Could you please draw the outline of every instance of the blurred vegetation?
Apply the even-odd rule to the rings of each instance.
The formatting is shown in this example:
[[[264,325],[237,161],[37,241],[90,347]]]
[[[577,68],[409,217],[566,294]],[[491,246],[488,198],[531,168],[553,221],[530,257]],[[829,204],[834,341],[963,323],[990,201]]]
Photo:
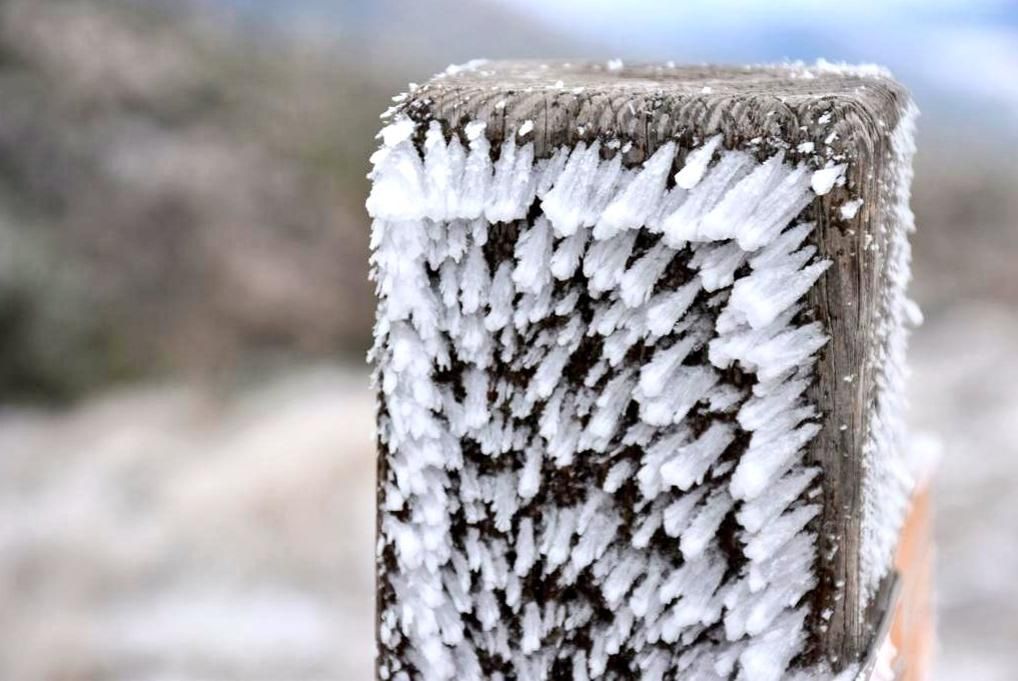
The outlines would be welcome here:
[[[288,356],[329,357],[363,353],[370,330],[371,291],[366,279],[367,227],[361,205],[375,124],[387,98],[386,84],[364,69],[355,70],[329,47],[267,34],[251,39],[251,28],[215,20],[196,10],[169,12],[167,6],[120,2],[48,2],[13,0],[0,4],[0,263],[0,398],[68,399],[99,383],[182,370],[215,375]]]
[[[942,118],[937,110],[929,110],[920,117],[912,205],[916,217],[917,231],[913,238],[913,295],[921,303],[927,318],[953,307],[967,307],[978,301],[1013,310],[1018,309],[1018,269],[1013,265],[1018,249],[1018,158],[1014,153],[1018,140],[1008,131],[985,125],[980,120],[958,121]]]
[[[408,80],[422,80],[446,63],[475,56],[562,55],[590,52],[485,2],[467,5],[435,0],[425,6],[388,0],[349,8],[354,30],[276,30],[270,21],[252,22],[199,2],[160,0],[1,0],[0,5],[0,244],[0,401],[65,401],[112,382],[182,373],[226,380],[295,359],[349,358],[360,362],[369,341],[373,299],[367,276],[368,222],[363,210],[368,164],[380,113]],[[1018,251],[1018,199],[1012,189],[1018,174],[1004,144],[973,147],[970,132],[927,112],[922,120],[914,204],[920,228],[915,240],[917,297],[931,310],[968,296],[1018,300],[1018,281],[1008,257]]]

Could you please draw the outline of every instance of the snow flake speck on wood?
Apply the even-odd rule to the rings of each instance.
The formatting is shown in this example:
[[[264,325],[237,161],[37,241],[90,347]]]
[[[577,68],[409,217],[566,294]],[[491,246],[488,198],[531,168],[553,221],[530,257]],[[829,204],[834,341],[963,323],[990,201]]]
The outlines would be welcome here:
[[[372,173],[373,267],[380,298],[374,358],[379,392],[379,677],[388,679],[573,678],[729,678],[772,681],[798,670],[813,679],[848,673],[869,648],[884,613],[891,557],[909,488],[902,460],[900,418],[910,214],[907,208],[913,108],[903,90],[879,70],[829,65],[739,68],[473,62],[417,87],[391,111]]]

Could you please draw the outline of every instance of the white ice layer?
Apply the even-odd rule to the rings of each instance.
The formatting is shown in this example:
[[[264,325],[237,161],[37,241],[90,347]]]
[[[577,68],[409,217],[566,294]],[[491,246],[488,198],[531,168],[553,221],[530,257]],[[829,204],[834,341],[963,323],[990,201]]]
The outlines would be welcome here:
[[[386,463],[379,554],[392,595],[380,612],[380,675],[398,681],[482,680],[483,660],[498,659],[519,679],[545,679],[568,658],[573,679],[609,678],[609,660],[624,653],[640,678],[782,680],[805,639],[803,596],[814,587],[815,538],[810,523],[818,511],[806,494],[818,472],[803,462],[804,449],[819,430],[816,410],[805,398],[818,352],[827,339],[819,324],[801,321],[801,300],[828,266],[806,242],[814,225],[797,220],[803,208],[842,176],[789,163],[780,153],[760,163],[749,153],[722,149],[717,135],[686,155],[668,189],[678,149],[669,141],[638,169],[623,168],[620,153],[603,159],[600,142],[559,151],[535,162],[533,145],[504,142],[494,162],[483,124],[467,124],[464,137],[445,138],[437,123],[424,128],[421,150],[415,125],[403,117],[384,129],[371,176],[372,264],[380,300],[373,357],[383,407],[379,422]],[[594,605],[582,600],[530,602],[524,582],[534,576],[562,588],[596,589],[615,615],[610,623],[595,618]],[[584,469],[603,465],[604,475],[567,504],[556,503],[547,488],[549,471]],[[897,526],[872,521],[884,507],[876,497],[868,500],[872,575],[883,565]],[[888,374],[872,448],[884,452],[885,440],[898,437],[891,421],[900,399]],[[494,261],[484,248],[494,223],[513,223],[512,253]],[[894,334],[902,300],[891,294],[888,351],[896,362],[903,341]],[[730,574],[722,534],[733,535],[746,564]],[[663,285],[671,264],[688,256],[687,277]],[[891,260],[904,282],[908,250],[899,242]],[[587,366],[573,361],[594,341],[601,354]],[[592,646],[571,648],[571,632],[588,631]],[[892,487],[902,471],[871,461],[872,476],[892,472]],[[741,389],[724,378],[733,371],[756,378]],[[466,520],[465,539],[452,541],[454,524]],[[457,387],[438,376],[455,368],[461,377]],[[637,246],[642,232],[661,235],[646,248]],[[575,384],[563,378],[581,364],[586,372]],[[589,324],[575,310],[582,304],[592,314]],[[526,220],[536,204],[541,216]]]
[[[901,121],[891,133],[893,174],[890,180],[893,212],[886,218],[888,222],[877,226],[877,233],[888,235],[886,259],[889,283],[882,301],[876,334],[877,340],[868,361],[875,369],[876,405],[863,451],[864,470],[861,557],[861,579],[863,587],[859,607],[865,606],[893,565],[894,552],[901,527],[904,521],[914,483],[908,463],[905,419],[906,347],[909,328],[919,316],[915,305],[907,296],[911,257],[909,236],[914,230],[914,218],[909,205],[912,176],[912,158],[915,152],[913,133],[918,110],[910,103]]]

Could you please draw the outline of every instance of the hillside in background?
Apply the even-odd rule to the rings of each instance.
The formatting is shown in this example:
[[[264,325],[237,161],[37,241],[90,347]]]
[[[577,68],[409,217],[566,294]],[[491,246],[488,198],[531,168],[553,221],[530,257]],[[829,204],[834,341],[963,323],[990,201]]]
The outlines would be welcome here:
[[[111,382],[181,373],[230,381],[290,363],[333,358],[360,362],[370,337],[373,297],[367,277],[368,222],[363,210],[368,163],[379,121],[391,95],[452,63],[475,57],[562,56],[604,53],[585,39],[564,36],[497,3],[436,0],[426,3],[235,0],[181,3],[164,0],[7,0],[0,10],[0,253],[0,401],[65,400]],[[1018,201],[1012,191],[1018,171],[991,128],[974,140],[944,109],[933,107],[922,118],[914,204],[921,230],[916,239],[916,294],[931,312],[960,298],[1018,299],[1018,279],[1008,261],[1018,249]]]
[[[361,204],[374,118],[384,105],[388,90],[379,78],[320,47],[271,39],[253,40],[233,26],[183,14],[113,2],[36,2],[29,0],[4,3],[0,36],[0,159],[0,396],[66,397],[110,380],[181,370],[228,373],[246,363],[273,361],[278,355],[330,356],[361,353],[369,334],[371,289],[366,279],[367,235]]]

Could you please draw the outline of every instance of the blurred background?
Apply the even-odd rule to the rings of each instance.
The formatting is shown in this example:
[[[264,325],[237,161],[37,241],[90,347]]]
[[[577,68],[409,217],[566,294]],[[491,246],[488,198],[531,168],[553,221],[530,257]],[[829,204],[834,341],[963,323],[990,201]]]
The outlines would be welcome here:
[[[730,62],[826,59],[884,63],[913,91],[922,111],[913,202],[917,223],[913,293],[927,316],[912,342],[912,417],[918,445],[943,453],[936,490],[940,643],[937,680],[1013,680],[1018,672],[1018,545],[1014,523],[1018,512],[1018,218],[1018,6],[1010,0],[861,0],[836,6],[808,0],[778,3],[573,0],[373,0],[0,0],[0,678],[6,681],[339,680],[370,679],[372,659],[373,409],[364,357],[370,338],[373,298],[367,275],[366,162],[389,97],[451,64],[477,57],[577,57]]]

